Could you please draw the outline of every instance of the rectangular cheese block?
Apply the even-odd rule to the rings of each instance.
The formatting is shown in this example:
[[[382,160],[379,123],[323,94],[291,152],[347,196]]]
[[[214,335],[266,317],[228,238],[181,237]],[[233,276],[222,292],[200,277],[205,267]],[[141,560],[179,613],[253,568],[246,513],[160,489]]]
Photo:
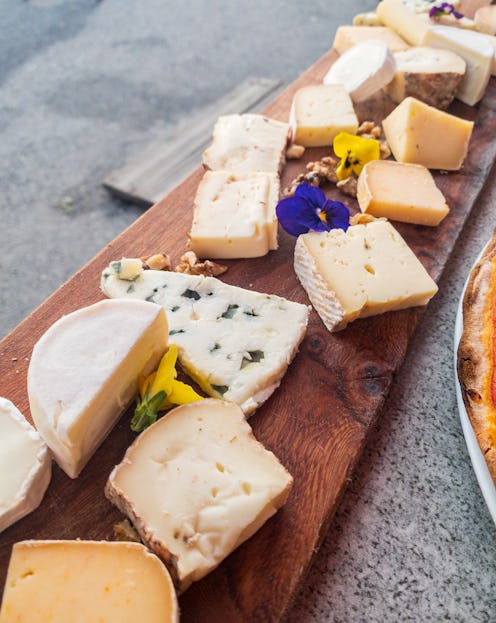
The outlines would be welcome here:
[[[212,170],[227,170],[234,173],[248,173],[257,172],[280,173],[285,161],[285,151],[289,133],[289,125],[258,114],[246,114],[240,115],[234,114],[219,117],[214,127],[212,144],[203,152],[203,163],[206,168]]]
[[[309,232],[298,237],[295,248],[294,265],[296,273],[310,300],[329,331],[341,330],[353,320],[395,310],[426,304],[438,290],[436,285],[415,255],[392,225],[387,220],[375,220],[369,223],[350,226],[346,232],[337,228],[326,232]]]
[[[277,249],[277,231],[278,223],[275,210],[279,197],[279,176],[274,173],[253,173],[237,174],[225,171],[207,171],[200,183],[195,197],[193,221],[189,236],[190,242],[189,247],[201,258],[246,258],[263,256],[271,250]]]
[[[378,39],[384,41],[392,52],[407,49],[409,46],[403,39],[390,28],[383,26],[339,26],[336,32],[333,44],[334,49],[341,54],[358,44],[371,39]]]
[[[399,104],[382,123],[386,139],[396,160],[403,163],[419,164],[431,169],[454,170],[460,170],[466,156],[474,122],[465,120],[430,106],[412,97],[408,97]]]
[[[245,414],[249,414],[268,398],[278,386],[305,333],[308,319],[308,307],[273,295],[256,292],[225,284],[217,278],[162,271],[146,270],[132,283],[120,279],[110,266],[103,271],[101,285],[103,292],[111,298],[126,298],[153,301],[165,308],[169,326],[169,342],[178,344],[180,364],[208,395],[234,401],[241,406]]]
[[[443,195],[437,187],[431,174],[428,169],[420,165],[404,164],[389,160],[369,161],[363,168],[357,183],[357,198],[361,211],[376,217],[383,217],[394,220],[422,225],[437,226],[450,211]]]
[[[14,544],[8,569],[0,615],[0,623],[134,623],[141,621],[148,623],[178,623],[179,619],[177,599],[170,576],[162,562],[142,545],[137,543],[79,541],[25,541]]]
[[[493,60],[491,68],[491,74],[492,76],[496,76],[496,36],[487,34],[481,33],[481,35],[491,46],[493,48],[494,54]]]
[[[298,90],[294,96],[290,113],[290,124],[292,128],[294,142],[305,147],[326,146],[331,146],[334,138],[339,132],[347,132],[354,135],[358,127],[358,120],[355,114],[352,101],[343,85],[339,84],[331,85],[319,85],[303,87]]]
[[[111,473],[105,491],[108,498],[131,519],[145,544],[158,554],[168,566],[178,590],[182,591],[211,571],[237,547],[256,532],[285,502],[292,484],[292,478],[272,453],[266,450],[254,437],[241,409],[231,402],[209,399],[177,407],[144,431],[127,451],[123,460]]]
[[[382,0],[377,7],[376,11],[379,18],[384,24],[395,32],[403,39],[413,46],[424,45],[423,40],[426,31],[429,27],[429,24],[422,16],[401,0]]]

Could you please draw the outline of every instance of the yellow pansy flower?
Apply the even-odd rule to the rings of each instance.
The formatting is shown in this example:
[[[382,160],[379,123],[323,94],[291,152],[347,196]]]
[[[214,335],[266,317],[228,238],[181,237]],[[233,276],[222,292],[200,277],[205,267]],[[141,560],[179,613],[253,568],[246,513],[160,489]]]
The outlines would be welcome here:
[[[334,152],[341,160],[336,172],[339,181],[349,178],[352,172],[358,176],[366,163],[370,161],[380,159],[380,146],[378,140],[353,135],[345,132],[340,132],[334,139],[333,144]]]

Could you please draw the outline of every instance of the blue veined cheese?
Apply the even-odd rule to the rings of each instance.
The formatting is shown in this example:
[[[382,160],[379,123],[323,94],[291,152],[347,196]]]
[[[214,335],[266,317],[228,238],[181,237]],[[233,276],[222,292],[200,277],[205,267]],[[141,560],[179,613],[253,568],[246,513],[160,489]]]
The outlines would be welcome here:
[[[121,280],[109,266],[102,273],[101,288],[108,297],[140,299],[157,303],[165,308],[169,327],[169,342],[178,344],[180,364],[208,395],[236,402],[248,415],[267,399],[278,386],[305,333],[308,319],[308,307],[277,296],[251,291],[226,284],[216,278],[172,272],[146,270],[132,283]]]

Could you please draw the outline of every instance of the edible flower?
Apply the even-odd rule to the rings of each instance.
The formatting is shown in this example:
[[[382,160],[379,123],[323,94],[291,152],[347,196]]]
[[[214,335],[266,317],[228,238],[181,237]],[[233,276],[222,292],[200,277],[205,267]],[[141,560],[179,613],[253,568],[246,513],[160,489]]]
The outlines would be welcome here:
[[[448,15],[450,14],[457,19],[461,19],[464,15],[458,12],[457,12],[452,4],[448,2],[444,2],[439,5],[433,7],[429,11],[429,17],[434,19],[439,17],[443,15]]]
[[[334,151],[341,160],[335,172],[339,181],[349,178],[352,172],[359,176],[363,167],[367,162],[380,159],[380,146],[378,141],[374,139],[357,136],[344,132],[340,132],[334,139],[333,144]]]
[[[177,344],[171,344],[168,350],[161,359],[158,369],[148,376],[140,379],[140,389],[134,416],[131,422],[131,429],[136,432],[141,432],[156,421],[159,412],[165,411],[173,406],[187,403],[203,399],[188,384],[176,380],[177,372],[175,368],[178,351]]]
[[[323,191],[318,187],[303,183],[297,187],[293,196],[280,200],[276,207],[276,215],[284,230],[291,235],[298,236],[311,230],[322,232],[337,228],[346,231],[349,225],[350,214],[348,208],[340,202],[327,199]]]

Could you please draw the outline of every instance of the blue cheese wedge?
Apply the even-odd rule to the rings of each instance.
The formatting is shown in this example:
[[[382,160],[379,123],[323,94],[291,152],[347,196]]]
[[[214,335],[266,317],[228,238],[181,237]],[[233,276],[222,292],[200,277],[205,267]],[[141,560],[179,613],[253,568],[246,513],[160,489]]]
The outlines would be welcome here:
[[[178,589],[182,591],[212,570],[237,547],[251,536],[285,503],[292,484],[292,477],[272,453],[266,450],[254,437],[241,409],[235,403],[209,399],[177,407],[144,431],[127,451],[121,463],[114,468],[107,483],[105,494],[134,524],[144,543],[159,555],[168,567]]]
[[[211,396],[233,401],[241,406],[245,414],[249,414],[268,398],[278,386],[306,331],[308,316],[308,307],[277,296],[247,290],[226,284],[215,278],[171,272],[146,270],[131,284],[121,278],[109,267],[102,272],[101,289],[110,298],[140,299],[157,303],[165,308],[169,327],[169,342],[178,344],[180,363],[187,373]]]

